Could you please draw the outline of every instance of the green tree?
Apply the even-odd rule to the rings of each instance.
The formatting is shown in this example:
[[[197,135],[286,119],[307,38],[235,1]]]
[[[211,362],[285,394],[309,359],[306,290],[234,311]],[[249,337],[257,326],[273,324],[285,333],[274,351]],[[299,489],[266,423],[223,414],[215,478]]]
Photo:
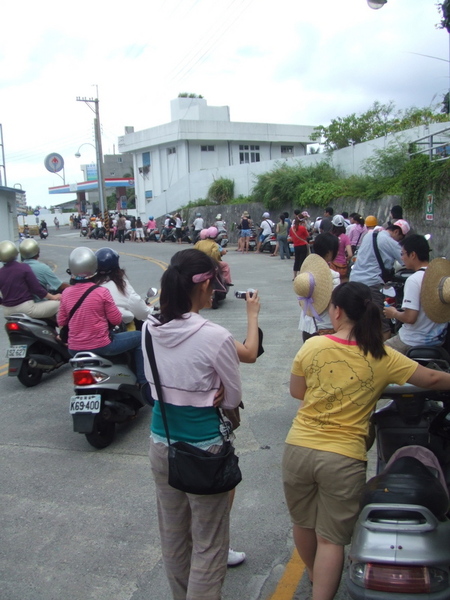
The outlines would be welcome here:
[[[392,101],[385,105],[377,101],[366,111],[359,115],[353,113],[345,117],[339,117],[332,120],[329,126],[320,126],[316,128],[311,136],[311,141],[319,141],[323,143],[326,150],[330,151],[347,147],[373,139],[385,136],[390,133],[399,132],[419,125],[445,121],[449,118],[437,111],[437,106],[420,108],[413,107],[403,110],[395,110],[395,105]]]

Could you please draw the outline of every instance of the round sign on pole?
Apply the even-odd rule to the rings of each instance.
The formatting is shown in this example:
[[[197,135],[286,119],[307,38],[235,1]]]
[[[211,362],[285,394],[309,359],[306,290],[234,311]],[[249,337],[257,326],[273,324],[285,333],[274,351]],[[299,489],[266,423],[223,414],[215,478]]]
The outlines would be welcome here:
[[[34,213],[35,216],[39,216],[40,215],[40,211],[39,210],[35,210]]]
[[[44,164],[47,170],[54,173],[61,171],[64,167],[64,161],[63,157],[59,154],[55,153],[51,153],[44,159]]]

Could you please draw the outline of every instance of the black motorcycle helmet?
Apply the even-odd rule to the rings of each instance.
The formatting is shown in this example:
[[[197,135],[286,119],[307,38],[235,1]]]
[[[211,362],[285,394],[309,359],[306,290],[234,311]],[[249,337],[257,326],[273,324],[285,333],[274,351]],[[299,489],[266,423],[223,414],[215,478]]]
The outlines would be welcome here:
[[[115,250],[105,247],[100,249],[95,253],[98,263],[98,273],[103,274],[107,274],[119,268],[119,254]]]

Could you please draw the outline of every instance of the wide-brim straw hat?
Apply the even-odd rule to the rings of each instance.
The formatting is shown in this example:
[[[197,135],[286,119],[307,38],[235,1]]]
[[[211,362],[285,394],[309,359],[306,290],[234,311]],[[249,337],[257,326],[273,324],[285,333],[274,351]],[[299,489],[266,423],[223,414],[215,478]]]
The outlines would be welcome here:
[[[437,258],[431,261],[425,272],[422,283],[420,299],[422,308],[429,319],[437,323],[442,323],[450,321],[450,260],[442,258]]]
[[[305,314],[311,317],[316,317],[322,313],[328,306],[330,301],[333,287],[333,278],[329,267],[325,260],[316,254],[311,254],[303,262],[299,275],[295,278],[293,286],[303,310]]]

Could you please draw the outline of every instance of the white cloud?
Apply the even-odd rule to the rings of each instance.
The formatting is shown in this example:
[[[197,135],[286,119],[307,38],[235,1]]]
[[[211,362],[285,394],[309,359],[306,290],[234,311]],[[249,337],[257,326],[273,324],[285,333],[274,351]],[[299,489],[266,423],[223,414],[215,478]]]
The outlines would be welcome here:
[[[374,101],[394,101],[398,108],[429,105],[434,97],[438,102],[449,87],[448,32],[434,28],[440,17],[434,2],[421,0],[392,0],[380,11],[369,10],[365,0],[335,1],[284,0],[278,4],[268,0],[132,0],[126,4],[111,1],[108,5],[80,0],[66,11],[52,3],[24,0],[20,3],[7,3],[2,9],[2,35],[0,41],[0,121],[3,127],[7,166],[8,184],[20,183],[27,190],[29,203],[56,203],[65,197],[48,195],[48,187],[62,182],[44,169],[43,160],[49,152],[60,152],[66,161],[66,181],[80,180],[79,161],[73,155],[81,144],[93,142],[93,114],[84,104],[76,101],[76,96],[95,96],[98,85],[105,154],[111,152],[128,124],[138,131],[170,120],[170,100],[183,91],[201,93],[211,105],[230,105],[232,120],[308,124],[325,124],[335,117],[366,110]],[[82,162],[90,162],[89,145],[82,148]],[[419,54],[441,57],[444,61],[428,58]]]

